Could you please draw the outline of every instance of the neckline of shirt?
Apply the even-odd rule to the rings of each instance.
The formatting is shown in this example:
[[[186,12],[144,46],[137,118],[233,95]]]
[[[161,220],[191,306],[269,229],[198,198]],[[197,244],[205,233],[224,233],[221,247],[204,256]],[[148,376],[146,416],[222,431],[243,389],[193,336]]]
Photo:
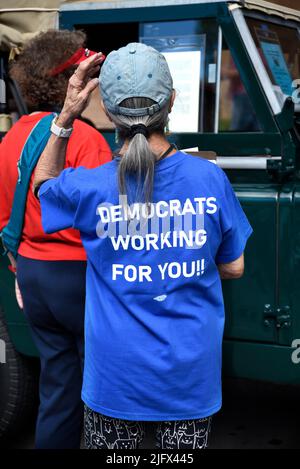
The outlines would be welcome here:
[[[179,150],[177,152],[167,157],[162,160],[157,162],[155,165],[155,172],[159,172],[160,171],[171,167],[177,164],[183,160],[186,156],[186,154]],[[114,159],[114,160],[117,164],[121,157],[117,155]]]
[[[43,117],[49,114],[51,114],[51,112],[42,111],[31,115],[32,114],[22,115],[18,122],[25,123],[31,122],[34,121],[39,120]]]

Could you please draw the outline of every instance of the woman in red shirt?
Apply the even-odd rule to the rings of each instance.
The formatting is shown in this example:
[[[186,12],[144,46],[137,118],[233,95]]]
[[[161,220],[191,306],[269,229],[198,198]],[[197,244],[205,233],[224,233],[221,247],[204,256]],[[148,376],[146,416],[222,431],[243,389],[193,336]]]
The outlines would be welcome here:
[[[32,191],[32,180],[27,199],[22,238],[18,251],[17,274],[24,305],[24,313],[30,325],[34,341],[39,351],[41,362],[40,393],[40,405],[36,433],[36,448],[78,448],[80,444],[83,410],[80,396],[82,378],[86,256],[78,232],[72,229],[67,229],[51,235],[46,235],[42,228],[40,206]],[[12,206],[15,188],[18,176],[17,163],[27,138],[37,122],[48,113],[59,110],[63,103],[69,79],[77,66],[89,53],[83,46],[86,38],[83,32],[58,31],[54,30],[39,35],[27,44],[22,53],[11,67],[11,76],[18,82],[24,98],[31,113],[20,118],[4,138],[0,146],[0,231],[8,222]],[[65,168],[82,166],[93,168],[111,160],[110,148],[102,136],[93,128],[82,121],[77,119],[68,144]]]

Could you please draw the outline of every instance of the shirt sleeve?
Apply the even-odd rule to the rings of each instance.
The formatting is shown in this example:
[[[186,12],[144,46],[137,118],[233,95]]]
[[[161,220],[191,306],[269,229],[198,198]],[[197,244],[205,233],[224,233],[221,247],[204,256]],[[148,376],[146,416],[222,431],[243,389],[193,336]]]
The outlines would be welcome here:
[[[112,157],[112,153],[108,144],[102,135],[96,130],[83,122],[76,120],[74,124],[74,131],[69,140],[66,155],[66,166],[75,168],[82,166],[88,169],[95,168],[107,162],[111,161]]]
[[[222,232],[222,240],[217,253],[216,260],[216,264],[224,263],[228,263],[232,262],[240,257],[244,251],[248,239],[252,233],[253,230],[242,208],[225,173],[222,170],[225,184],[224,192],[224,196],[221,202],[219,212],[221,232]]]
[[[56,178],[49,179],[41,185],[39,192],[39,198],[41,206],[42,224],[45,233],[49,234],[72,227],[75,228],[75,216],[79,204],[80,194],[76,184],[76,175],[81,168],[67,168]]]

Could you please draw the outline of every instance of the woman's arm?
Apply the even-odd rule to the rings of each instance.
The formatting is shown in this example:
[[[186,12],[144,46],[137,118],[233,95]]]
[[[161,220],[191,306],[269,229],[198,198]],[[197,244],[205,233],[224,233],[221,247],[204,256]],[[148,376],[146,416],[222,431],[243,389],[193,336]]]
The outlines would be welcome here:
[[[63,108],[56,122],[59,127],[69,128],[73,126],[74,121],[83,111],[87,105],[90,94],[98,85],[98,78],[91,79],[99,70],[102,59],[102,53],[98,53],[88,58],[79,65],[75,72],[71,77],[69,81],[67,92]],[[51,135],[51,136],[38,162],[35,172],[33,184],[33,190],[35,194],[43,182],[49,179],[57,177],[64,168],[68,139]]]
[[[239,278],[243,275],[244,271],[244,254],[242,254],[238,259],[232,262],[224,264],[219,264],[218,267],[221,279],[235,279]]]
[[[15,293],[17,302],[20,309],[23,309],[23,301],[22,297],[17,280],[16,273],[17,266],[17,262],[13,255],[9,252],[7,253],[8,257],[11,263],[11,270],[14,272],[15,276]]]

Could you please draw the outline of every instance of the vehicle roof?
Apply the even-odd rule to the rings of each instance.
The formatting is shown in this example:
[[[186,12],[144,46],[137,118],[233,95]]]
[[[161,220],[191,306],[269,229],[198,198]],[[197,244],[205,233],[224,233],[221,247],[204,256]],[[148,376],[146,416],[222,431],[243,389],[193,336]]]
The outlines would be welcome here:
[[[63,12],[91,10],[130,8],[159,6],[219,4],[224,3],[230,4],[232,8],[242,6],[250,10],[259,11],[288,20],[292,20],[300,22],[300,11],[284,7],[280,5],[267,2],[263,0],[191,0],[100,0],[93,2],[86,0],[25,0],[10,0],[5,7],[0,7],[0,51],[9,51],[13,48],[20,47],[31,38],[40,31],[58,26],[58,15],[59,11]]]
[[[101,0],[94,2],[84,0],[82,1],[68,2],[61,5],[60,11],[92,10],[103,9],[113,9],[146,7],[163,6],[186,5],[197,4],[218,3],[237,4],[247,9],[264,12],[270,15],[275,15],[288,20],[300,21],[300,11],[285,7],[285,6],[261,0],[179,0]]]

